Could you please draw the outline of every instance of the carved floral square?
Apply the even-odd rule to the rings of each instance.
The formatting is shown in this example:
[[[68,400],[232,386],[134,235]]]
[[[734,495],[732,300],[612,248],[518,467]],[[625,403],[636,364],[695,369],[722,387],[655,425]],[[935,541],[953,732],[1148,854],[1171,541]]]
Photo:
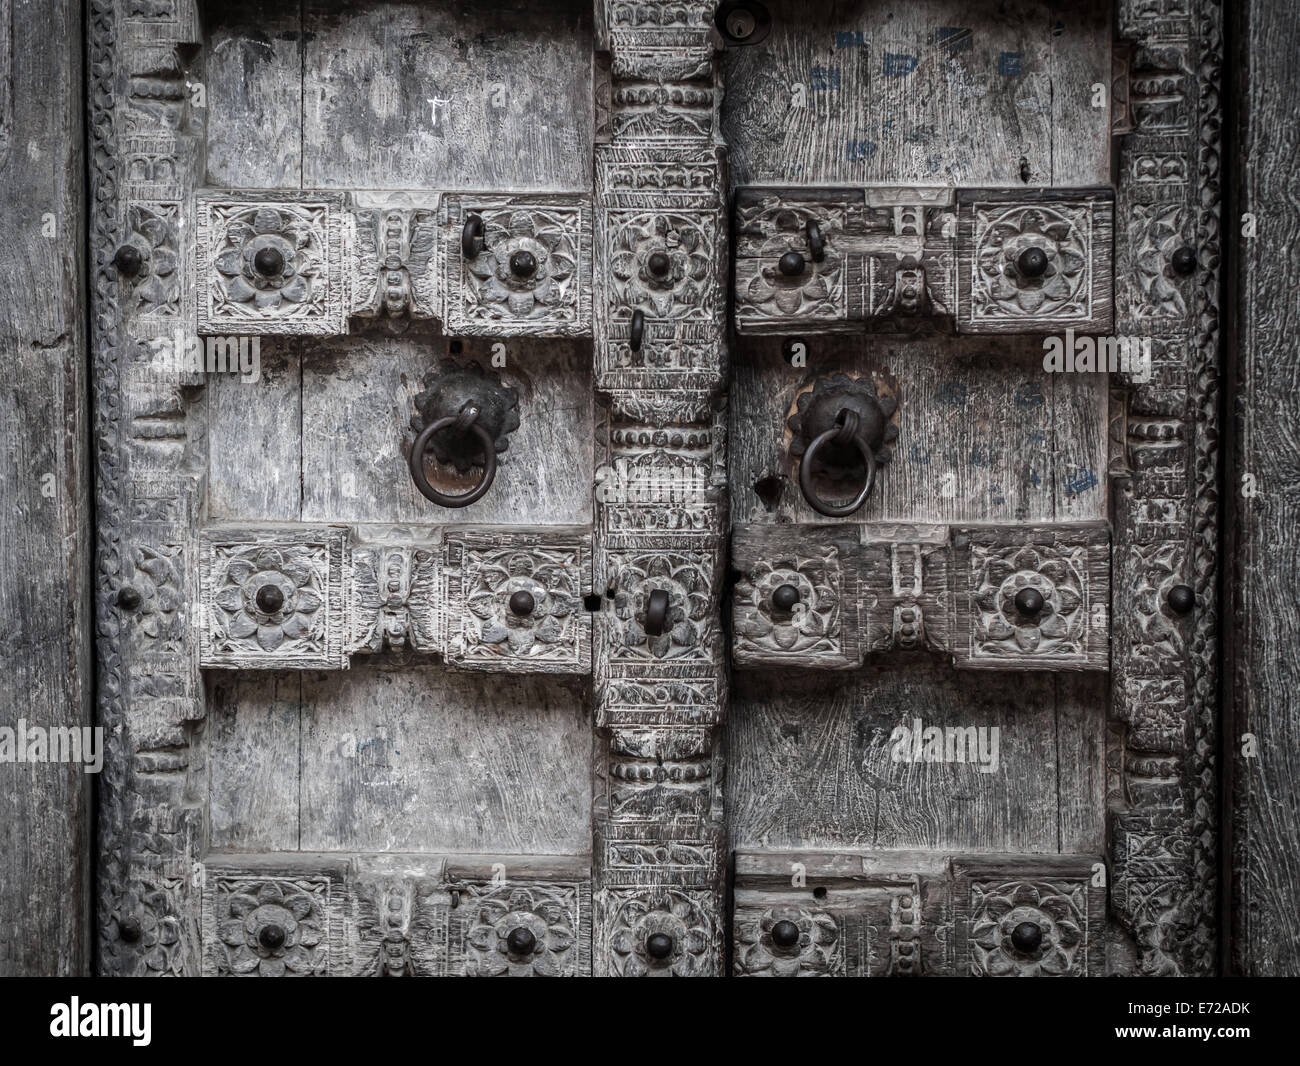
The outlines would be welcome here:
[[[218,969],[242,976],[310,976],[325,974],[327,967],[327,951],[323,944],[327,922],[323,884],[300,885],[294,882],[266,881],[223,886],[236,888],[221,899],[223,914],[216,931],[225,957]]]
[[[975,206],[972,310],[976,318],[1088,318],[1091,312],[1089,208],[1039,205],[1006,207]]]
[[[327,208],[315,205],[213,204],[208,225],[213,269],[210,275],[210,293],[213,315],[228,318],[322,318],[327,312]]]
[[[838,222],[806,208],[787,206],[773,211],[765,208],[752,217],[742,210],[739,220],[747,233],[751,229],[766,235],[752,251],[753,258],[737,265],[737,273],[749,276],[740,292],[744,301],[740,312],[764,316],[839,317],[844,311],[843,259],[830,240],[825,240],[820,261],[814,258],[807,234],[810,223],[829,231],[831,225]],[[802,269],[789,275],[781,269],[782,258],[792,251],[802,256]]]
[[[1082,883],[1006,882],[971,884],[971,910],[969,932],[972,974],[979,976],[1078,976],[1084,974],[1084,946],[1087,923],[1086,886]]]
[[[712,595],[710,579],[701,560],[677,553],[656,553],[627,559],[619,568],[615,586],[614,610],[622,646],[638,656],[661,660],[703,656],[706,641],[711,635],[709,614]],[[651,614],[651,597],[657,590],[667,593],[667,610],[661,631],[652,633]]]
[[[535,548],[527,550],[508,549],[482,553],[470,552],[465,560],[467,608],[477,621],[477,640],[470,640],[469,654],[488,651],[527,658],[573,658],[576,646],[576,611],[579,599],[580,557],[576,550]]]
[[[713,282],[713,240],[700,217],[674,213],[652,213],[617,219],[612,236],[610,267],[614,280],[611,289],[616,307],[631,310],[640,309],[661,318],[707,314],[711,308],[711,290]]]
[[[576,938],[574,926],[572,890],[566,902],[563,890],[520,887],[473,899],[474,923],[467,934],[466,973],[470,976],[563,976],[572,972]]]
[[[216,633],[218,644],[225,648],[260,649],[266,653],[323,650],[325,625],[324,590],[321,573],[304,549],[255,546],[218,549],[213,578]]]
[[[616,975],[630,977],[712,976],[715,939],[713,921],[707,908],[708,900],[701,894],[675,889],[646,890],[646,895],[622,895],[610,920],[611,950],[610,961]]]
[[[748,976],[803,977],[835,976],[839,970],[839,928],[834,918],[825,913],[791,905],[781,905],[741,916],[737,924],[737,940],[738,972]]]
[[[468,313],[478,318],[541,319],[568,321],[576,319],[580,288],[575,282],[579,262],[578,237],[581,221],[580,213],[519,209],[484,213],[484,249],[466,263],[467,279],[466,301]]]
[[[735,586],[733,615],[737,647],[778,654],[793,653],[838,652],[840,640],[840,599],[837,586],[838,570],[833,557],[796,557],[756,563]],[[794,598],[794,604],[786,606],[788,598]]]
[[[975,632],[972,636],[977,654],[985,656],[1020,656],[1029,654],[1045,656],[1082,656],[1086,620],[1084,586],[1080,560],[1084,549],[1078,549],[1065,557],[1044,546],[1025,545],[994,548],[973,547],[971,560],[974,583]]]

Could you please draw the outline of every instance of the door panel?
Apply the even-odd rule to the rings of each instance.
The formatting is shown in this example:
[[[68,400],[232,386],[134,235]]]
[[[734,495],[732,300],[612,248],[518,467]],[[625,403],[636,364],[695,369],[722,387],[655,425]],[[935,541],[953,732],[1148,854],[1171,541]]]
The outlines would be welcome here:
[[[308,3],[292,10],[180,0],[149,15],[103,0],[91,20],[95,74],[95,385],[100,423],[101,715],[112,739],[102,792],[101,969],[238,975],[1042,975],[1205,972],[1212,967],[1214,448],[1218,9],[1208,1],[964,4],[680,2]]]

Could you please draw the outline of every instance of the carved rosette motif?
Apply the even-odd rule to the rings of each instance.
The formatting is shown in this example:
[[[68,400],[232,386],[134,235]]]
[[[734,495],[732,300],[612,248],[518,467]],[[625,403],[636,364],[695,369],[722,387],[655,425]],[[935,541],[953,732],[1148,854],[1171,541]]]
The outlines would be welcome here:
[[[117,897],[105,935],[104,967],[112,976],[186,976],[190,975],[188,951],[190,939],[184,929],[183,882],[178,878],[162,878],[134,881]]]
[[[1034,655],[1049,657],[1084,657],[1083,639],[1086,617],[1084,606],[1086,576],[1084,548],[1061,555],[1032,545],[988,549],[978,548],[971,553],[975,577],[974,598],[979,611],[975,656]],[[1017,607],[1017,599],[1025,589],[1038,592],[1043,606],[1031,614]]]
[[[124,243],[135,250],[140,258],[141,266],[131,279],[132,290],[130,300],[131,308],[137,316],[175,318],[182,313],[182,273],[180,269],[180,251],[177,225],[181,215],[181,204],[174,202],[133,202],[128,207],[125,229],[127,235]]]
[[[569,976],[577,972],[579,923],[577,913],[577,893],[572,888],[533,885],[525,887],[493,887],[472,898],[473,922],[467,934],[465,971],[468,976],[544,976]]]
[[[577,323],[580,304],[585,298],[583,280],[579,271],[583,215],[577,210],[514,207],[483,211],[485,249],[465,263],[465,281],[460,312],[466,319],[505,324],[524,322]],[[521,264],[529,269],[515,270]]]
[[[208,631],[200,654],[203,666],[233,666],[247,668],[339,668],[344,662],[342,623],[344,531],[340,529],[312,534],[307,531],[281,543],[250,534],[247,540],[215,533],[203,541],[202,596]]]
[[[606,904],[612,912],[605,916],[608,958],[614,976],[628,977],[676,977],[709,976],[717,973],[719,940],[713,909],[717,903],[710,893],[672,888],[658,888],[641,893],[610,892]]]
[[[620,623],[610,655],[612,659],[666,660],[707,658],[711,653],[714,601],[712,571],[708,559],[674,552],[663,551],[620,557],[614,587],[614,612]],[[667,592],[668,602],[666,621],[661,632],[651,633],[647,628],[651,595],[657,591]]]
[[[1002,976],[1082,976],[1087,974],[1084,943],[1088,933],[1088,911],[1085,887],[1083,883],[1013,882],[978,882],[971,884],[971,910],[969,930],[972,976]]]
[[[341,197],[297,201],[243,200],[209,193],[198,198],[198,321],[200,334],[233,334],[339,335],[346,332],[347,297]]]
[[[756,203],[737,205],[736,315],[739,326],[758,325],[764,319],[791,319],[813,322],[847,320],[846,263],[837,246],[837,234],[843,227],[848,208],[840,205],[807,205],[792,201],[776,201],[767,196]],[[791,276],[780,270],[781,257],[793,251],[802,257],[804,270]],[[818,228],[822,243],[820,260],[815,256],[808,234],[810,224]]]
[[[760,562],[749,568],[735,587],[733,597],[734,649],[739,659],[750,653],[763,658],[837,656],[842,655],[838,552],[833,546],[825,555],[802,555]],[[789,608],[782,607],[777,591],[788,587],[795,590],[797,601]]]
[[[212,970],[216,976],[327,976],[330,971],[330,886],[328,880],[307,878],[299,880],[242,878],[220,878],[213,889],[213,936],[205,939],[209,947]]]
[[[733,971],[737,976],[764,977],[827,977],[842,975],[843,962],[839,948],[839,926],[834,917],[824,912],[793,905],[778,905],[756,913],[736,917],[736,960]]]

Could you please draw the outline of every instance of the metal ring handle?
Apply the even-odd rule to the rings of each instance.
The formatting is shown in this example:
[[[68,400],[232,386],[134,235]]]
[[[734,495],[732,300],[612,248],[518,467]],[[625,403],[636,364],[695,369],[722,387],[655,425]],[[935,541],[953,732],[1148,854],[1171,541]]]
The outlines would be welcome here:
[[[633,312],[631,319],[629,337],[629,344],[631,351],[636,352],[640,350],[643,342],[644,330],[644,313],[638,309]]]
[[[481,216],[476,214],[472,214],[467,217],[462,230],[461,242],[463,257],[467,259],[474,259],[485,247],[485,231],[484,222]]]
[[[825,257],[825,246],[819,224],[815,221],[809,219],[806,225],[806,233],[812,259],[816,262],[822,262]]]
[[[645,632],[651,636],[658,636],[662,635],[666,626],[669,603],[668,591],[656,589],[651,591],[646,608],[645,619]]]
[[[846,410],[840,412],[835,426],[816,437],[809,445],[801,459],[799,482],[802,493],[809,504],[816,512],[828,517],[848,517],[861,508],[873,490],[877,467],[876,459],[869,444],[855,432],[858,420],[855,412]],[[813,461],[819,448],[833,440],[839,444],[848,443],[846,436],[856,445],[866,464],[867,476],[864,485],[855,498],[848,504],[838,505],[827,503],[816,492],[812,484]]]
[[[483,474],[478,484],[468,492],[461,494],[447,494],[434,489],[429,483],[423,467],[424,453],[433,434],[450,427],[457,426],[465,418],[463,414],[445,417],[430,424],[418,435],[410,453],[409,466],[414,483],[422,495],[438,505],[449,508],[462,508],[479,500],[491,487],[497,471],[497,462],[495,442],[484,426],[476,420],[470,422],[467,428],[476,435],[485,455]]]

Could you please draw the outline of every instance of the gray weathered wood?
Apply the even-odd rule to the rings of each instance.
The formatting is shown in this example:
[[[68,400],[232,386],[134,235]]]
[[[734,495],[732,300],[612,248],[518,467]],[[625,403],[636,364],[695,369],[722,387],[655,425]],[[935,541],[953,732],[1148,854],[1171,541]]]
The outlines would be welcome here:
[[[0,610],[9,636],[0,653],[0,726],[12,732],[20,721],[43,730],[89,727],[92,720],[89,489],[84,297],[85,198],[80,4],[58,2],[32,7],[2,0],[0,8],[0,176],[6,191],[0,210],[0,275],[5,296],[0,341],[5,357],[0,402],[0,545]],[[86,973],[91,955],[90,900],[92,845],[89,816],[94,777],[67,763],[14,763],[12,747],[0,769],[0,975],[65,975]]]

